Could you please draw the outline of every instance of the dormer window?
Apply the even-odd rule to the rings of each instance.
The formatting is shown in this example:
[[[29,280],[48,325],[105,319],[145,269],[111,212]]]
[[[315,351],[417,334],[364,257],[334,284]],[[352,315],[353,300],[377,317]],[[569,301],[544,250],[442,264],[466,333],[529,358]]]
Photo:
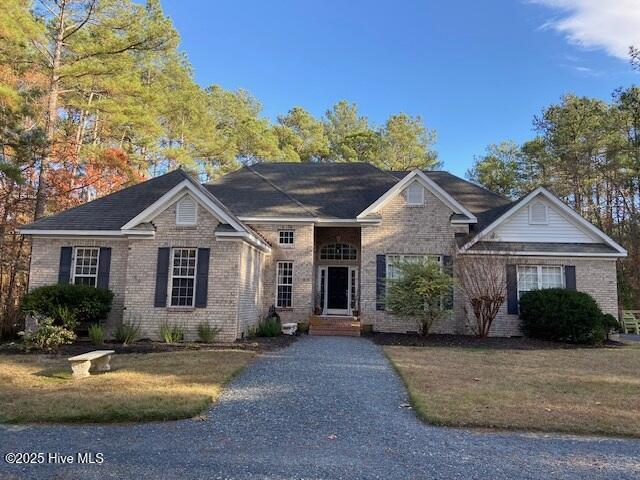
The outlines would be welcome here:
[[[421,184],[417,182],[413,182],[406,190],[406,200],[408,205],[424,205],[424,188]]]
[[[196,225],[197,221],[197,205],[195,201],[189,196],[185,196],[177,203],[176,212],[176,225],[191,226]]]
[[[537,202],[529,206],[529,224],[536,225],[548,224],[548,208],[543,202]]]

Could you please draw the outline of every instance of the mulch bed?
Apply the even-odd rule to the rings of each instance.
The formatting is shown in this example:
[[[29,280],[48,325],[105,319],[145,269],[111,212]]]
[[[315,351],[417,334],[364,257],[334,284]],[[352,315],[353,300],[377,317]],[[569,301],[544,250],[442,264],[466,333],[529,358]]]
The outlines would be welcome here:
[[[608,340],[600,347],[577,345],[533,339],[524,337],[491,337],[482,339],[474,336],[460,335],[435,334],[424,337],[416,334],[373,333],[366,336],[377,344],[382,345],[395,346],[440,347],[483,348],[501,350],[528,350],[551,349],[598,348],[613,348],[623,346],[622,343]]]
[[[196,342],[188,342],[176,344],[168,344],[146,340],[142,340],[126,346],[114,343],[108,343],[98,346],[93,345],[87,340],[80,340],[73,344],[61,346],[54,354],[62,356],[73,356],[95,350],[114,350],[119,354],[140,354],[213,349],[239,349],[253,351],[260,353],[284,348],[296,341],[296,336],[281,335],[277,337],[258,337],[240,340],[232,343],[212,343],[208,344]],[[10,342],[0,345],[0,354],[37,354],[42,352],[36,351],[26,352],[21,342]]]

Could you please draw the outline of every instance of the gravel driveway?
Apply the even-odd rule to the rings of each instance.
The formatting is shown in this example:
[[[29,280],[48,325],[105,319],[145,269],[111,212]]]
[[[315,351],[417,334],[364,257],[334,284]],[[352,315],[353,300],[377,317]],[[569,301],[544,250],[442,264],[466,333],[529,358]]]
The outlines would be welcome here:
[[[423,424],[404,405],[408,401],[404,387],[378,347],[364,338],[305,337],[286,349],[265,354],[232,383],[217,405],[208,412],[205,420],[118,426],[22,426],[0,427],[0,452],[59,452],[66,455],[81,452],[101,452],[105,456],[103,465],[51,465],[11,466],[0,459],[0,478],[91,478],[324,479],[516,479],[640,479],[640,441],[552,435],[484,432],[434,427]]]

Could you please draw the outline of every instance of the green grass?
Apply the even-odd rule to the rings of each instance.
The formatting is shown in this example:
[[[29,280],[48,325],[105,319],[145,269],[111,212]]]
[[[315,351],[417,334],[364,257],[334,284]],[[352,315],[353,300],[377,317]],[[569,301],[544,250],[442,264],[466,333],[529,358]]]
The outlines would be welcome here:
[[[580,349],[512,350],[386,346],[385,352],[405,382],[414,410],[425,421],[437,425],[492,428],[640,437],[640,348],[631,346],[613,349],[584,348]]]
[[[67,358],[44,355],[0,355],[0,423],[90,422],[101,423],[139,421],[172,420],[192,417],[201,413],[217,399],[226,383],[245,367],[254,356],[252,352],[233,350],[212,350],[166,353],[113,355],[111,363],[112,371],[82,379],[72,379]]]

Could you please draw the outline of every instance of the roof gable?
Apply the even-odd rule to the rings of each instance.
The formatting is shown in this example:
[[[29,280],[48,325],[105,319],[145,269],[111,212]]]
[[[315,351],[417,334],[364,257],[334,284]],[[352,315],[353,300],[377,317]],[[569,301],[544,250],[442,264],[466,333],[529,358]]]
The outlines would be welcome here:
[[[550,242],[563,243],[599,243],[603,240],[587,229],[583,226],[578,224],[567,216],[565,211],[552,204],[545,198],[539,195],[493,229],[490,235],[492,241],[515,242]],[[539,222],[532,218],[536,211],[542,214],[546,214],[546,218]]]
[[[531,243],[536,243],[536,236],[539,243],[603,243],[609,246],[619,255],[627,255],[626,250],[602,231],[593,225],[543,187],[542,186],[505,208],[494,220],[464,245],[460,248],[461,252],[468,251],[472,246],[481,241],[496,242],[496,239],[500,239],[504,242],[516,242],[525,240]],[[531,225],[532,229],[528,233],[527,238],[518,240],[513,228],[508,228],[515,226],[524,219],[523,215],[528,215],[527,207],[535,201],[542,201],[551,208],[553,222],[550,227],[561,228],[565,237],[561,236],[554,237],[552,233],[538,233],[545,228],[541,225]],[[578,237],[571,237],[572,233]]]
[[[180,199],[188,192],[197,203],[220,221],[231,225],[235,230],[240,232],[247,231],[246,227],[230,212],[209,192],[187,175],[181,182],[177,184],[144,210],[134,217],[121,227],[122,230],[128,230],[136,227],[141,224],[150,222],[158,215],[171,205]]]
[[[457,200],[427,175],[419,169],[415,169],[394,185],[370,205],[358,214],[357,218],[363,218],[377,212],[396,196],[411,184],[416,181],[452,210],[456,214],[464,215],[467,220],[459,219],[458,222],[475,223],[477,220],[474,214],[465,207]]]

